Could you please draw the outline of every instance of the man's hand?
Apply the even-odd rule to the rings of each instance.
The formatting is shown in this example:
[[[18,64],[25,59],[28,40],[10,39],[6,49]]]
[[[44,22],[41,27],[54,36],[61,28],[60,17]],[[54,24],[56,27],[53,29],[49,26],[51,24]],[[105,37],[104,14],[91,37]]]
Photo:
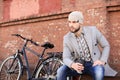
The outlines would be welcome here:
[[[84,66],[80,63],[72,63],[71,68],[72,68],[77,71],[79,72],[80,71],[84,70]]]
[[[93,66],[100,65],[105,65],[105,62],[98,60],[94,62],[93,65]]]

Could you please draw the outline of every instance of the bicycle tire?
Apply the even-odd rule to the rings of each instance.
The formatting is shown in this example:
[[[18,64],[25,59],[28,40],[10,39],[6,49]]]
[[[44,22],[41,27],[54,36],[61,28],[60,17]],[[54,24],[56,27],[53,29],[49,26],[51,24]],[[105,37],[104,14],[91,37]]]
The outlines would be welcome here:
[[[11,56],[7,58],[1,63],[0,70],[0,80],[20,80],[21,72],[21,64],[19,59],[17,57],[16,60],[14,56]],[[13,59],[14,61],[13,66],[10,65],[12,65]],[[11,66],[11,68],[9,67]],[[9,70],[9,68],[10,68],[10,69]]]
[[[38,78],[46,80],[55,80],[56,78],[57,70],[62,64],[63,66],[63,63],[61,59],[57,57],[52,57],[50,58],[49,58],[42,62],[42,63],[39,67],[35,76],[35,78]]]

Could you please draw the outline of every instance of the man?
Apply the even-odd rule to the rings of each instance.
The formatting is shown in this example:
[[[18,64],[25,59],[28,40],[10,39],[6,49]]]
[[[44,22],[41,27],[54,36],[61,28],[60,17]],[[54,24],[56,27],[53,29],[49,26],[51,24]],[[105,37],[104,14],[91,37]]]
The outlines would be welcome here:
[[[118,73],[117,72],[110,68],[107,62],[109,56],[110,46],[108,42],[101,32],[95,27],[91,26],[83,27],[83,16],[81,12],[77,11],[74,11],[70,13],[68,17],[68,23],[70,32],[69,32],[64,36],[63,47],[63,59],[64,65],[59,68],[57,72],[57,80],[67,80],[67,76],[77,76],[81,74],[90,74],[92,76],[93,80],[102,80],[104,79],[104,75],[109,76],[114,76]],[[102,49],[103,50],[101,52],[99,48],[98,45],[100,45]]]

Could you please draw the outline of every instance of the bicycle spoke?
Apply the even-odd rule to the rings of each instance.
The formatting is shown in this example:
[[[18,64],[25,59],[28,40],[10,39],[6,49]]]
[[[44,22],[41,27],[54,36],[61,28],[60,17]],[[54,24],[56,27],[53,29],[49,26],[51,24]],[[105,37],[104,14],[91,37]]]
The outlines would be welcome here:
[[[42,70],[45,72],[43,73],[48,75],[49,73],[48,69],[49,71],[48,67],[50,66],[48,64],[50,63],[46,62],[45,63],[43,66],[44,66]]]
[[[45,74],[46,70],[45,66],[41,71],[41,74]]]
[[[11,56],[9,57],[4,61],[0,67],[0,80],[19,80],[20,74],[20,68],[21,70],[20,66],[21,67],[19,63],[18,59],[14,59],[14,58],[15,57]]]
[[[11,75],[10,79],[11,77],[11,80],[13,80],[17,79],[17,75],[16,74],[12,74],[14,75]]]
[[[59,59],[58,58],[53,58],[53,57],[52,58],[49,58],[43,62],[43,64],[39,67],[38,72],[37,71],[36,78],[41,78],[41,77],[47,79],[47,80],[54,80],[56,78],[56,73],[58,68],[62,65],[62,61]],[[45,64],[44,63],[45,63]]]
[[[55,69],[53,71],[56,75],[57,71],[56,73],[57,69],[61,66],[61,62],[60,64],[57,60],[56,62],[53,69]]]
[[[54,75],[53,74],[54,66],[54,61],[53,59],[50,63],[49,61],[49,65],[50,67],[49,66],[50,74]]]
[[[3,78],[0,78],[0,80],[4,80],[4,77],[6,77],[6,74],[2,74]],[[6,80],[6,79],[5,78],[5,80]]]
[[[54,75],[55,75],[57,70],[61,65],[61,64],[58,60],[54,60],[54,59],[50,62],[51,74]]]

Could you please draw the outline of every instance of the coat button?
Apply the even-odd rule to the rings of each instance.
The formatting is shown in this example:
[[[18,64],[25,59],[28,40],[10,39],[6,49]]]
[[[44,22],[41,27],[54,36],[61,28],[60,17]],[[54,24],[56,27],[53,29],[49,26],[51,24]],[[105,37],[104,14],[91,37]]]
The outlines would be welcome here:
[[[97,43],[94,45],[97,46]]]
[[[96,55],[96,53],[93,54]]]

